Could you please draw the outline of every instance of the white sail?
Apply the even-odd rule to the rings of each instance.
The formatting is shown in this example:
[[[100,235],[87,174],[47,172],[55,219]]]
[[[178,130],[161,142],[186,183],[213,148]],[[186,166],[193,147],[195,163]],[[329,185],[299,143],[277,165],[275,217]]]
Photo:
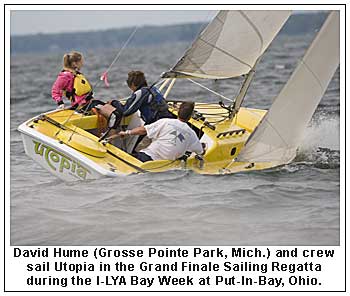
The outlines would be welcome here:
[[[248,73],[253,67],[256,61],[264,52],[281,28],[290,15],[291,11],[258,11],[249,10],[245,11],[220,11],[213,20],[198,37],[170,72],[163,74],[163,77],[170,77],[187,76],[216,79],[220,79],[239,76]]]
[[[237,159],[238,161],[259,162],[275,162],[276,165],[288,163],[295,157],[297,148],[300,144],[303,138],[304,132],[331,79],[339,64],[339,42],[340,34],[339,11],[332,11],[300,63],[289,80],[273,103],[270,109],[260,124],[248,140]]]

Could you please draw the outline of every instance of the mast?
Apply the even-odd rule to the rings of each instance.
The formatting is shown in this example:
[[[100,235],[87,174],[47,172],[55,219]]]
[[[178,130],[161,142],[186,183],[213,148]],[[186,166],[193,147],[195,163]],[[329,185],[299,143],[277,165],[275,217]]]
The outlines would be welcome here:
[[[232,111],[232,114],[231,112],[230,116],[232,119],[238,112],[241,106],[246,95],[250,85],[253,79],[256,72],[256,67],[260,60],[261,60],[261,56],[260,58],[258,58],[253,67],[248,73],[245,78],[240,89],[239,93],[236,98],[232,105],[230,107]]]

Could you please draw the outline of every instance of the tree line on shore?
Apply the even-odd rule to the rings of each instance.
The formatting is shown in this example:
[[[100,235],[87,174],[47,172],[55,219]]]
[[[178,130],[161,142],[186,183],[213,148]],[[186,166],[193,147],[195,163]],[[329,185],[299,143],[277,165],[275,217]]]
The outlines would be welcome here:
[[[122,29],[112,29],[95,31],[62,33],[50,34],[38,34],[18,36],[11,36],[11,54],[35,52],[58,52],[67,51],[74,49],[83,51],[101,48],[116,48],[121,47],[135,28],[124,28]],[[203,23],[188,23],[187,24],[160,26],[146,26],[139,28],[129,45],[133,47],[158,45],[162,43],[181,42],[189,42],[193,41],[205,24]],[[311,33],[320,28],[328,13],[324,12],[309,14],[295,14],[290,17],[279,34],[288,34],[290,35]]]

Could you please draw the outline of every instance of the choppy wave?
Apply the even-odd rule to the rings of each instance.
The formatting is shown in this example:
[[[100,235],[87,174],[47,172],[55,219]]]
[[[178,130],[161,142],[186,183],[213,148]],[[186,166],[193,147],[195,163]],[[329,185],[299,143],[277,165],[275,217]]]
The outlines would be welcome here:
[[[340,164],[340,126],[339,117],[330,117],[324,114],[320,113],[313,118],[311,125],[307,128],[303,142],[293,163],[306,163],[318,168],[330,169],[335,168],[339,168]]]

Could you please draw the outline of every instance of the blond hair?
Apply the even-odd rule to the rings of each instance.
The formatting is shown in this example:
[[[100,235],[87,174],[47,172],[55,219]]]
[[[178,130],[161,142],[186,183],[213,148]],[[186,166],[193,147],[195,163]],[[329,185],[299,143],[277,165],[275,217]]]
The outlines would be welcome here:
[[[82,60],[83,56],[80,52],[75,51],[71,51],[73,52],[68,53],[63,56],[63,66],[66,68],[73,69],[73,63],[74,63],[78,62]]]

